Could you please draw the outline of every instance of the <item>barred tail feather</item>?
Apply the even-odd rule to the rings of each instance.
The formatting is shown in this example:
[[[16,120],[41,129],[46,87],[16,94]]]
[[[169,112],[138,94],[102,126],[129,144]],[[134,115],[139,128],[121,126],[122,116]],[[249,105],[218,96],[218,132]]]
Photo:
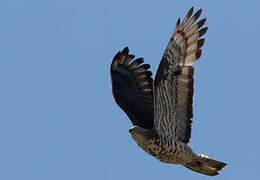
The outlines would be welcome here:
[[[195,159],[193,161],[186,164],[184,166],[189,169],[196,172],[206,175],[210,176],[214,176],[219,175],[218,171],[222,170],[223,168],[227,166],[227,164],[223,162],[207,158],[207,157],[201,155],[197,155]]]

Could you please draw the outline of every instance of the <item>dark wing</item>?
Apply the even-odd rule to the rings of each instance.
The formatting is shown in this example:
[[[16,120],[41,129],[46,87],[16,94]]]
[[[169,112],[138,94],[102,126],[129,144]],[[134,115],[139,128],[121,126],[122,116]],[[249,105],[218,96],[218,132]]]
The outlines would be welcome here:
[[[112,90],[113,96],[116,102],[123,110],[128,116],[134,125],[137,125],[146,129],[151,129],[154,125],[153,116],[154,118],[153,86],[153,79],[151,78],[152,72],[147,70],[150,68],[150,64],[141,64],[144,62],[143,58],[140,58],[133,60],[135,56],[128,54],[130,52],[126,46],[122,52],[118,52],[113,59],[110,70],[111,76],[112,86]]]
[[[192,105],[193,101],[193,84],[194,82],[193,77],[194,69],[191,65],[200,58],[202,52],[201,48],[205,39],[198,39],[207,32],[207,28],[200,29],[205,23],[206,19],[201,19],[198,23],[194,24],[201,14],[202,10],[197,11],[193,17],[191,18],[193,11],[192,7],[184,19],[180,26],[180,18],[177,22],[176,26],[160,63],[155,79],[154,85],[155,107],[155,127],[157,131],[166,136],[173,136],[185,143],[188,143],[191,135],[191,119],[193,116],[193,109]]]

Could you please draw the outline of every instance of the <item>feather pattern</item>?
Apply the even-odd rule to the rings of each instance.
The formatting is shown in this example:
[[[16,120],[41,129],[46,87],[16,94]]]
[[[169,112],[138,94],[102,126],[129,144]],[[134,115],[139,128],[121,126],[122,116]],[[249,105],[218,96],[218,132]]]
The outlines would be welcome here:
[[[155,127],[160,134],[166,137],[172,137],[177,140],[180,140],[185,143],[188,143],[191,135],[191,119],[193,116],[193,109],[192,105],[193,101],[193,93],[194,91],[193,86],[194,82],[193,78],[194,70],[192,66],[190,66],[200,58],[202,52],[201,47],[203,46],[205,39],[198,39],[207,32],[207,28],[200,29],[205,23],[207,19],[201,19],[198,23],[194,24],[200,16],[202,11],[200,8],[192,17],[193,9],[192,7],[180,25],[180,20],[177,21],[174,31],[166,48],[156,74],[154,85],[155,110],[154,111],[154,123]]]

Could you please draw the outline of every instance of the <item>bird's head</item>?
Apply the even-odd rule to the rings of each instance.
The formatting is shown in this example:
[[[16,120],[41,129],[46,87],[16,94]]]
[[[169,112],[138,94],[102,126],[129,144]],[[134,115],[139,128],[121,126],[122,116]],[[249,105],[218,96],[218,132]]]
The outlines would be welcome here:
[[[143,148],[145,148],[149,143],[149,141],[150,131],[141,127],[137,126],[135,126],[131,128],[130,127],[129,132],[134,140],[135,140],[137,144]]]

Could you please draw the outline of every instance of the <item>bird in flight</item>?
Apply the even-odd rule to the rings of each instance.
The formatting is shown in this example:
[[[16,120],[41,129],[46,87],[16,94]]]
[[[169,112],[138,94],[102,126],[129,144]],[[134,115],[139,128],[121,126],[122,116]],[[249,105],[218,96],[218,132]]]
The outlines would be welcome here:
[[[193,16],[193,6],[181,23],[179,18],[161,60],[154,80],[151,78],[152,74],[149,70],[150,64],[143,64],[144,58],[135,58],[135,56],[129,53],[128,46],[117,53],[112,60],[110,71],[111,75],[112,91],[113,96],[116,102],[119,106],[127,115],[134,126],[129,131],[132,137],[143,150],[156,158],[161,162],[175,164],[180,164],[193,171],[210,176],[214,176],[219,174],[218,172],[227,165],[226,163],[211,159],[204,155],[196,155],[188,145],[191,135],[191,118],[193,118],[193,111],[192,102],[193,104],[194,81],[193,77],[194,69],[191,65],[195,63],[200,57],[202,53],[202,49],[205,39],[199,38],[207,32],[208,28],[203,26],[206,21],[206,17],[196,23],[201,14],[202,9],[198,10]]]

